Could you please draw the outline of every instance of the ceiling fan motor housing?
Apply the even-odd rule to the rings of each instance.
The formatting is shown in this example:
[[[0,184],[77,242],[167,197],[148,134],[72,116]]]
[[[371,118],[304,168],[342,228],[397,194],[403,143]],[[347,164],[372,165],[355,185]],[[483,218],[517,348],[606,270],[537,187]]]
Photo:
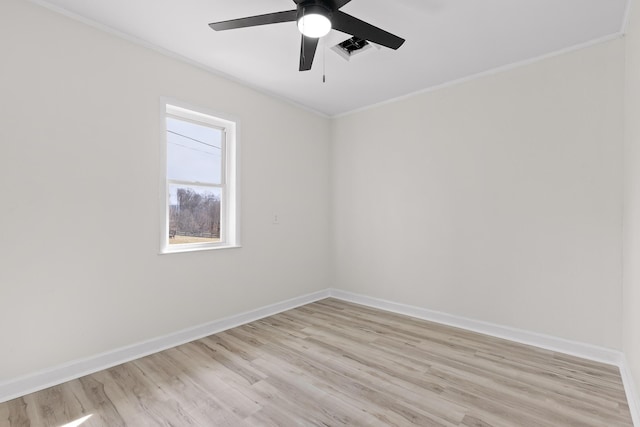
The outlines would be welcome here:
[[[308,0],[302,2],[298,4],[297,9],[297,20],[299,21],[302,17],[306,15],[317,14],[324,16],[330,20],[333,12],[325,3],[319,0]]]

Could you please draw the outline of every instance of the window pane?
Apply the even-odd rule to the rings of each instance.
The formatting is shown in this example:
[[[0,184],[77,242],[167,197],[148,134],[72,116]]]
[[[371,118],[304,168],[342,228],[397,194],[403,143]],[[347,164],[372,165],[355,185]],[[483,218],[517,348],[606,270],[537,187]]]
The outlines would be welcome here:
[[[169,185],[169,244],[208,243],[220,241],[221,200],[221,189],[195,186],[177,185]]]
[[[167,178],[173,180],[220,184],[222,168],[222,131],[217,129],[173,118],[167,116]]]

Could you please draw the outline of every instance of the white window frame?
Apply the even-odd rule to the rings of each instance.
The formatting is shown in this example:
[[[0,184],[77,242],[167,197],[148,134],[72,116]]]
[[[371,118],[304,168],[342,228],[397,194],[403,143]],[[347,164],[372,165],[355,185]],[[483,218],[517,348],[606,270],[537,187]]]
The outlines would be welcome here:
[[[199,107],[195,107],[173,99],[161,98],[161,122],[162,138],[160,159],[161,163],[161,190],[160,253],[165,254],[240,247],[239,234],[238,155],[238,143],[239,121],[235,118]],[[167,168],[167,147],[168,143],[166,121],[167,117],[171,117],[222,130],[223,136],[221,151],[222,157],[221,184],[217,184],[172,180],[168,179]],[[219,188],[221,192],[220,233],[220,242],[179,244],[170,244],[169,231],[170,222],[169,191],[169,186],[174,184],[191,185],[201,187]]]

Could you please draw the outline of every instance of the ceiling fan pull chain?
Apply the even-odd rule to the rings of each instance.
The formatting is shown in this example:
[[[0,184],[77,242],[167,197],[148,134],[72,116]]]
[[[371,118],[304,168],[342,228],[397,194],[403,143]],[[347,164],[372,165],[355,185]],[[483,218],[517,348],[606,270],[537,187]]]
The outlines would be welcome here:
[[[304,34],[303,37],[303,41],[302,45],[301,52],[302,63],[306,63],[305,51],[304,46]],[[303,32],[304,30],[305,22],[304,18],[305,14],[305,8],[302,8],[302,15],[303,21],[302,19]]]
[[[327,43],[326,39],[323,39],[323,83],[326,83],[326,53]]]

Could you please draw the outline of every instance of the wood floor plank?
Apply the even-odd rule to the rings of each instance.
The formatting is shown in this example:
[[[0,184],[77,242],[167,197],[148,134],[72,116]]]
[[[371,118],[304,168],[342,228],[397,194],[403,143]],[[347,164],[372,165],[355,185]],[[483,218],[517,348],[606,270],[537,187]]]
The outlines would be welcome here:
[[[29,415],[27,412],[27,405],[24,399],[15,399],[3,405],[0,405],[0,427],[5,427],[21,425],[25,426],[29,426],[31,423]]]
[[[82,427],[107,426],[410,426],[483,427],[575,426],[598,427],[633,426],[619,371],[616,367],[396,314],[333,299],[326,299],[263,319],[35,393],[0,404],[0,427],[60,426],[88,416]]]

